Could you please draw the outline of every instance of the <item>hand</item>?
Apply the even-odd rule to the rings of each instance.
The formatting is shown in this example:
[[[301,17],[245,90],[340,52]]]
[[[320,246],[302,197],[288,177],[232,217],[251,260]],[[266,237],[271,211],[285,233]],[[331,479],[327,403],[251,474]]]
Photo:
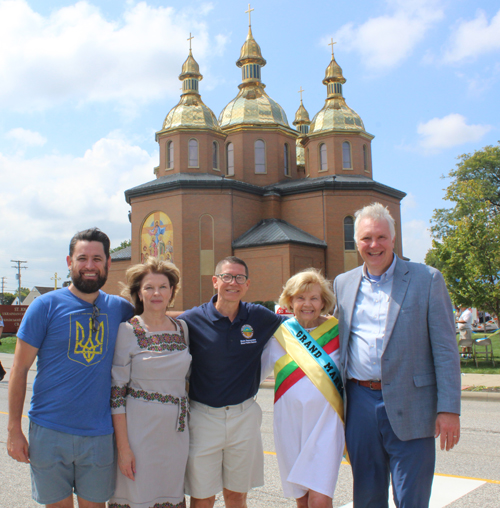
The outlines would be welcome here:
[[[118,450],[118,465],[120,470],[122,474],[131,480],[135,481],[136,466],[135,461],[135,457],[133,453],[130,448],[122,451]]]
[[[27,440],[21,429],[17,431],[9,431],[7,441],[7,448],[9,456],[18,461],[25,463],[29,463],[29,449]]]
[[[449,451],[459,442],[460,436],[460,422],[459,415],[454,413],[448,413],[444,412],[437,415],[435,433],[435,438],[440,437],[440,444],[441,450]]]

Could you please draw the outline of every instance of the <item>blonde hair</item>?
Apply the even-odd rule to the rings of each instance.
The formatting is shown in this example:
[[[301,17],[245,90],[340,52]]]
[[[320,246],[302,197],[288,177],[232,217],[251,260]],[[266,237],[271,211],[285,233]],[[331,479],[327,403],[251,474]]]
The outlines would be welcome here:
[[[172,295],[169,304],[173,303],[176,295],[180,287],[180,271],[173,263],[150,256],[144,264],[136,264],[127,269],[126,274],[126,284],[120,283],[122,287],[121,295],[128,299],[134,305],[136,314],[139,315],[144,312],[144,307],[143,302],[139,299],[138,294],[144,277],[149,274],[161,274],[166,276],[172,289]]]
[[[363,219],[368,218],[377,221],[385,220],[388,224],[392,241],[395,237],[395,221],[389,212],[388,208],[377,202],[366,206],[359,210],[355,212],[354,233],[354,238],[357,244],[358,238],[358,232],[359,224]]]
[[[292,311],[292,298],[301,293],[310,291],[314,285],[318,284],[321,288],[321,296],[323,303],[322,311],[329,313],[332,311],[336,300],[330,282],[322,275],[320,271],[314,268],[308,268],[296,274],[289,279],[285,285],[279,299],[279,305],[287,310]]]

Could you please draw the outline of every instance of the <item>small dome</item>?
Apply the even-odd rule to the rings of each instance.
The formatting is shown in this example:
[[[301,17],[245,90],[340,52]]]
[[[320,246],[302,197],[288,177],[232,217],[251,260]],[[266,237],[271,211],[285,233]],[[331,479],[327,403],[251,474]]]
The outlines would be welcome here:
[[[328,99],[321,111],[316,114],[311,123],[309,131],[310,135],[316,133],[334,130],[353,130],[355,131],[364,130],[364,125],[359,115],[353,110],[347,106],[343,97]]]
[[[251,27],[249,27],[249,31],[246,40],[243,45],[240,52],[240,57],[236,63],[238,67],[242,67],[246,60],[252,60],[252,63],[255,63],[261,66],[266,66],[266,60],[262,56],[260,47],[253,37]]]
[[[299,107],[295,115],[295,118],[293,122],[293,125],[309,124],[310,122],[309,114],[303,105],[302,101],[302,99]]]
[[[325,77],[322,83],[326,84],[331,81],[336,81],[342,83],[342,84],[346,82],[345,78],[343,76],[341,67],[338,65],[332,53],[332,59],[325,72]]]
[[[199,66],[192,54],[191,49],[186,60],[182,66],[182,71],[179,77],[180,81],[189,77],[195,77],[200,80],[202,80],[202,76],[200,73]]]
[[[214,114],[203,102],[199,95],[191,94],[182,95],[179,102],[167,115],[163,124],[162,131],[179,128],[194,129],[208,129],[220,132],[221,130]]]
[[[240,89],[239,95],[224,108],[219,117],[219,124],[222,129],[238,125],[279,125],[289,127],[286,115],[282,107],[267,95],[261,85],[259,86],[246,86]]]

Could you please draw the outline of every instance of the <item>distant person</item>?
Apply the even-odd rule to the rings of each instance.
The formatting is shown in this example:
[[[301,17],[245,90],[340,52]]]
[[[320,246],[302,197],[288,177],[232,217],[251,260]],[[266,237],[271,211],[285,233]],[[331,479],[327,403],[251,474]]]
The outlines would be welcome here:
[[[126,271],[127,285],[122,294],[131,300],[135,307],[136,316],[119,326],[112,370],[111,409],[118,451],[118,465],[116,490],[109,502],[109,508],[184,507],[184,480],[189,447],[188,410],[189,406],[186,389],[186,381],[192,358],[189,352],[187,327],[184,322],[167,317],[164,312],[173,300],[180,286],[180,273],[175,265],[151,257],[146,263],[132,266]]]
[[[337,300],[336,314],[339,320],[340,352],[341,369],[346,389],[346,442],[353,473],[354,507],[359,508],[388,507],[389,478],[392,476],[393,495],[397,507],[428,508],[435,465],[435,437],[440,436],[441,449],[451,450],[460,440],[460,404],[461,388],[459,359],[451,301],[440,271],[425,265],[403,261],[394,254],[395,236],[394,219],[382,204],[374,203],[355,213],[355,242],[365,264],[335,278],[334,289]]]
[[[0,360],[0,381],[2,381],[4,379],[6,372]],[[2,315],[0,313],[0,339],[1,339],[2,333],[3,333],[4,323]],[[1,340],[0,341],[0,345],[1,344]]]
[[[186,479],[186,491],[191,497],[191,508],[210,508],[214,506],[216,493],[223,491],[226,508],[245,508],[247,493],[250,489],[264,485],[263,452],[260,429],[262,414],[261,409],[254,399],[260,383],[261,357],[265,345],[282,322],[282,318],[262,306],[242,301],[249,288],[248,268],[244,261],[232,255],[218,262],[212,281],[217,293],[209,302],[185,312],[180,316],[188,323],[192,358],[189,394],[191,406],[190,421],[190,446]]]
[[[262,358],[262,378],[274,368],[275,378],[274,437],[284,497],[295,497],[298,508],[331,508],[334,493],[344,450],[343,393],[339,369],[339,343],[337,318],[323,316],[333,310],[335,299],[330,283],[316,270],[311,268],[298,273],[287,281],[279,300],[279,306],[293,312],[295,316],[283,323],[265,349]]]
[[[473,318],[471,308],[461,307],[460,310],[460,315],[457,321],[460,334],[460,339],[465,339],[472,340],[472,324]]]
[[[133,316],[133,306],[121,297],[108,295],[100,290],[106,281],[111,261],[109,251],[110,239],[96,227],[78,233],[71,239],[67,263],[72,281],[69,287],[50,292],[37,298],[28,308],[20,326],[9,385],[9,414],[7,447],[9,455],[17,461],[31,463],[32,489],[33,499],[52,508],[73,508],[73,493],[77,495],[79,508],[103,508],[114,491],[116,474],[113,431],[110,407],[112,358],[119,324]],[[28,371],[38,355],[37,372],[34,383],[30,411],[29,449],[21,424]]]

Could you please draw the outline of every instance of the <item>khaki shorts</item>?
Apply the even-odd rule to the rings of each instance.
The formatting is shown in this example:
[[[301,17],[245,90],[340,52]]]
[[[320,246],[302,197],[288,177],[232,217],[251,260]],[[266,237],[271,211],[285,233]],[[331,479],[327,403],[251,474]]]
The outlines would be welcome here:
[[[215,408],[194,401],[190,402],[190,445],[185,484],[186,494],[199,499],[209,498],[221,492],[223,488],[236,492],[245,493],[264,484],[263,453],[260,428],[262,420],[262,410],[253,398],[238,405]]]

